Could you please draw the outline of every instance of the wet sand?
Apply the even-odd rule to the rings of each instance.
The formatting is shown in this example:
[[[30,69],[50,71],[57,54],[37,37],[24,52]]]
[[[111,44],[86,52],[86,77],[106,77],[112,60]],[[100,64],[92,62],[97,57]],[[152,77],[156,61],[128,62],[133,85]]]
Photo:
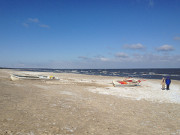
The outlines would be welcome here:
[[[112,77],[96,76],[62,73],[45,73],[27,72],[33,74],[53,75],[59,77],[60,81],[46,81],[32,80],[10,81],[10,73],[22,73],[22,71],[17,71],[1,69],[0,72],[0,135],[93,135],[142,135],[180,135],[180,105],[179,100],[180,96],[178,92],[179,90],[180,81],[174,81],[170,91],[161,91],[159,84],[161,80],[147,80],[142,82],[141,86],[126,88],[114,88],[111,83],[111,80],[118,79],[118,77]],[[158,96],[154,96],[156,92]]]

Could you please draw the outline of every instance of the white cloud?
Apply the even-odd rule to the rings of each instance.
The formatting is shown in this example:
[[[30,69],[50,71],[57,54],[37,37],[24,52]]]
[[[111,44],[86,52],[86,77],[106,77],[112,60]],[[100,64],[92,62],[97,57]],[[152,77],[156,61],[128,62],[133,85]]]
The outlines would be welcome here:
[[[102,57],[97,59],[101,60],[99,61],[109,61],[109,59],[107,58]]]
[[[180,40],[180,37],[174,37],[174,40]]]
[[[83,60],[87,60],[91,58],[84,56],[79,56],[78,58]]]
[[[153,7],[154,5],[154,1],[152,0],[148,0],[149,4],[148,2],[149,7]]]
[[[100,61],[98,60],[103,61],[109,61],[109,59],[101,55],[98,55],[96,56],[92,59],[96,60]]]
[[[136,43],[138,44],[127,45],[129,44],[124,45],[123,47],[127,49],[132,49],[137,50],[144,49],[146,47],[140,43]]]
[[[28,18],[28,22],[37,23],[39,23],[39,19],[35,18]]]
[[[39,26],[45,28],[49,28],[49,26],[44,24],[40,24]]]
[[[169,45],[163,45],[158,48],[156,49],[159,51],[170,51],[174,50],[173,46]]]
[[[96,56],[91,58],[89,57],[84,56],[80,56],[77,58],[84,60],[88,61],[86,60],[91,61],[109,61],[109,59],[102,56]]]
[[[25,27],[29,27],[29,24],[27,23],[23,23],[21,24]]]
[[[45,24],[40,23],[39,19],[37,18],[29,18],[24,22],[21,24],[25,27],[30,27],[32,25],[38,26],[42,28],[50,28],[50,26]]]
[[[129,57],[128,54],[122,52],[120,52],[114,55],[117,57],[120,58],[128,58]]]
[[[140,57],[142,58],[138,57],[134,57],[134,59],[136,59],[140,58],[141,60],[141,61],[136,63],[136,66],[139,62],[140,65],[145,65],[143,66],[147,65],[153,67],[164,67],[162,68],[176,67],[180,66],[179,62],[178,61],[178,57],[179,59],[180,55],[172,55],[164,54],[160,55],[156,54],[151,54],[151,53],[149,54],[145,54]]]

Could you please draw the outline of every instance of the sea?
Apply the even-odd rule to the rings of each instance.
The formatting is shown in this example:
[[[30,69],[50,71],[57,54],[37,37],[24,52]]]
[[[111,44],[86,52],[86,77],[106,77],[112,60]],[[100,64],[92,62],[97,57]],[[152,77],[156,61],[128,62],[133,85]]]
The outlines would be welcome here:
[[[15,70],[27,71],[42,72],[65,73],[70,73],[81,74],[92,75],[109,76],[129,77],[141,78],[152,79],[162,79],[162,77],[169,77],[174,80],[180,80],[180,68],[164,68],[140,69],[54,69],[36,68],[19,68]]]

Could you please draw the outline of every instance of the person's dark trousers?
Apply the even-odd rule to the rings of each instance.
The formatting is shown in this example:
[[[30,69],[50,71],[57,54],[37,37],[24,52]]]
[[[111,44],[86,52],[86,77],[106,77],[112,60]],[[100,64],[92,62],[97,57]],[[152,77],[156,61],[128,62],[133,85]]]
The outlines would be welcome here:
[[[167,85],[167,90],[169,90],[169,85]]]

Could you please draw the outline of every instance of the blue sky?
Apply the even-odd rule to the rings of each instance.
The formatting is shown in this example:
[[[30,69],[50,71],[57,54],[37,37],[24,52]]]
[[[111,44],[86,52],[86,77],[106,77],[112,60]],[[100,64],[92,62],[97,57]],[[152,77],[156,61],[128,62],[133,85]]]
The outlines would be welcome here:
[[[0,0],[0,67],[35,68],[180,68],[180,0]]]

